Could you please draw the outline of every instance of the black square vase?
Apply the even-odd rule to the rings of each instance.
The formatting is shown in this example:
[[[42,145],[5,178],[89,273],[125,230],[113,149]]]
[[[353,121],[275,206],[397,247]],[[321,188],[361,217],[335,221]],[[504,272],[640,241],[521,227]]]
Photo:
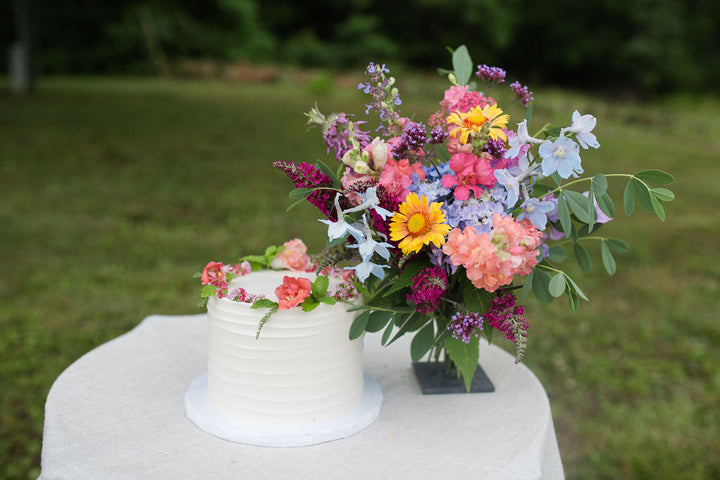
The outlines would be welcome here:
[[[466,389],[464,380],[458,377],[454,368],[448,373],[445,372],[445,365],[441,362],[418,362],[412,364],[416,378],[423,394],[437,394],[468,393]],[[471,384],[470,393],[480,393],[495,392],[494,386],[482,368],[478,365]]]

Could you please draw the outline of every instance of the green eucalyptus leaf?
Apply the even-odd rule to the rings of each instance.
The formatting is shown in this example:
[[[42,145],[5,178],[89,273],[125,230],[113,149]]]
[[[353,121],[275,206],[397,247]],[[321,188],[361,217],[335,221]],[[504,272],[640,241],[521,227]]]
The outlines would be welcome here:
[[[395,312],[381,311],[372,311],[370,314],[369,320],[366,327],[366,331],[372,333],[377,332],[383,329],[388,323],[392,318]]]
[[[626,185],[623,196],[623,202],[625,214],[628,216],[632,215],[635,207],[635,198],[632,178]]]
[[[555,263],[560,263],[564,261],[567,257],[567,252],[563,246],[559,245],[555,245],[549,248],[549,252],[548,261]]]
[[[616,270],[616,263],[611,251],[606,242],[607,241],[601,241],[601,256],[602,262],[606,270],[609,275],[614,275]]]
[[[587,206],[588,199],[584,197],[581,193],[569,190],[564,190],[563,193],[566,197],[569,205],[575,215],[581,222],[586,223],[590,223],[590,219],[588,211]]]
[[[451,336],[446,338],[444,345],[446,353],[455,364],[458,372],[462,375],[467,391],[469,391],[476,368],[477,369],[479,357],[479,339],[475,337],[467,344]]]
[[[606,242],[609,248],[613,251],[617,253],[625,253],[629,251],[629,247],[627,243],[621,240],[613,238],[607,238]]]
[[[381,345],[385,346],[387,343],[392,334],[392,333],[394,326],[393,322],[390,322],[384,331],[382,336],[381,339]]]
[[[532,280],[532,287],[535,297],[540,301],[544,303],[551,303],[554,299],[549,290],[550,275],[545,271],[537,268],[534,272]]]
[[[431,348],[434,342],[435,335],[433,322],[430,321],[416,333],[411,342],[411,354],[412,362],[418,362]]]
[[[313,193],[317,189],[313,187],[301,187],[291,190],[289,193],[289,198],[294,199],[303,199]]]
[[[318,160],[316,164],[317,167],[331,179],[333,188],[341,188],[342,186],[341,182],[331,168],[322,161]]]
[[[365,311],[356,317],[351,326],[349,332],[349,339],[354,340],[360,337],[365,331],[368,322],[370,313],[369,311]]]
[[[578,296],[572,289],[568,291],[568,307],[571,312],[573,312],[577,311],[579,305],[579,301]]]
[[[649,170],[644,170],[635,174],[635,177],[647,182],[651,183],[662,184],[666,184],[670,183],[674,180],[673,176],[661,170],[653,169],[647,169]]]
[[[422,269],[426,267],[426,263],[424,259],[420,258],[416,258],[406,263],[404,270],[401,274],[393,283],[393,286],[383,295],[386,297],[395,292],[411,285],[413,279]]]
[[[468,84],[473,72],[473,64],[467,48],[465,45],[461,45],[453,52],[452,61],[454,71],[458,84],[463,86]]]
[[[561,296],[566,290],[566,286],[565,275],[562,273],[556,273],[551,279],[549,285],[549,290],[551,295],[556,298]]]
[[[524,301],[532,290],[532,283],[535,270],[531,270],[531,271],[524,279],[524,283],[523,287],[521,291],[520,300]]]
[[[567,237],[572,229],[572,222],[567,202],[564,195],[560,195],[558,199],[558,214],[561,227]]]
[[[590,301],[587,297],[577,284],[570,276],[566,275],[566,279],[569,285],[569,291],[573,291],[583,299],[587,301]]]
[[[611,197],[606,193],[601,196],[597,198],[598,205],[603,212],[610,218],[614,218],[615,214],[615,207]]]
[[[653,209],[654,213],[657,215],[660,220],[664,222],[665,218],[665,212],[661,201],[656,198],[658,197],[652,196],[651,197],[651,202]]]
[[[494,294],[483,289],[479,289],[473,285],[471,281],[463,274],[463,291],[463,301],[467,309],[472,312],[479,313],[484,313],[488,311]]]
[[[649,212],[654,213],[655,211],[649,191],[648,187],[644,184],[636,179],[632,179],[631,182],[633,186],[633,190],[638,202],[641,206],[643,208]]]
[[[592,267],[592,263],[590,255],[586,248],[579,243],[575,243],[573,246],[575,256],[580,267],[586,273],[590,273]]]
[[[597,174],[592,180],[591,185],[596,196],[602,195],[606,192],[608,184],[606,178],[604,174]]]
[[[671,190],[664,188],[653,188],[651,191],[652,195],[656,197],[658,200],[665,201],[671,201],[675,198],[674,194]]]

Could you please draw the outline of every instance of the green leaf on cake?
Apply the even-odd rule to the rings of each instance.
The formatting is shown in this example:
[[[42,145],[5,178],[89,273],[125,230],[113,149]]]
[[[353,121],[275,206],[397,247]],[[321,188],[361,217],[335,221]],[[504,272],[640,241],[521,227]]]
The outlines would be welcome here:
[[[311,288],[312,294],[316,299],[320,299],[326,295],[329,284],[329,280],[327,276],[322,275],[317,277],[313,283]]]
[[[251,307],[252,309],[263,308],[269,308],[278,307],[278,303],[268,299],[262,298],[264,299],[259,299],[253,303]]]

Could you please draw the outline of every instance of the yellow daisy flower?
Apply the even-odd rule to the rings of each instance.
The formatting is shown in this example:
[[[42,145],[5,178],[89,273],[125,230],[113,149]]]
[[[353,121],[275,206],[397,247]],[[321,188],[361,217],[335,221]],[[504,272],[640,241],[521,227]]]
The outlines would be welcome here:
[[[415,193],[410,193],[399,207],[399,212],[395,212],[390,223],[390,238],[394,241],[400,241],[399,248],[406,254],[417,252],[425,245],[432,243],[438,247],[445,243],[445,237],[452,228],[446,223],[445,216],[441,209],[442,202],[429,203],[426,197],[419,196]]]
[[[461,144],[466,144],[470,135],[475,133],[479,133],[486,129],[488,135],[494,140],[501,139],[507,142],[507,137],[503,130],[509,120],[509,115],[504,113],[495,103],[484,107],[477,106],[467,112],[454,112],[447,118],[447,123],[457,125],[455,128],[450,131],[450,135],[456,137],[459,135]]]

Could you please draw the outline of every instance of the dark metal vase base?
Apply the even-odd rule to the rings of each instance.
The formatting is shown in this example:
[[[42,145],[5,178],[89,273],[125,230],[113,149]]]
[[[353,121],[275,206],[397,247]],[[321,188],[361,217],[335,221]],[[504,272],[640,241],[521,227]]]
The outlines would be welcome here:
[[[445,367],[443,363],[427,362],[418,362],[412,364],[416,378],[423,394],[436,394],[467,393],[464,380],[458,377],[454,369],[448,373],[445,372]],[[474,393],[495,392],[494,386],[482,368],[479,365],[474,375],[469,393]]]

